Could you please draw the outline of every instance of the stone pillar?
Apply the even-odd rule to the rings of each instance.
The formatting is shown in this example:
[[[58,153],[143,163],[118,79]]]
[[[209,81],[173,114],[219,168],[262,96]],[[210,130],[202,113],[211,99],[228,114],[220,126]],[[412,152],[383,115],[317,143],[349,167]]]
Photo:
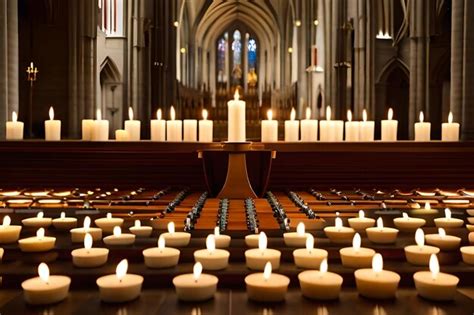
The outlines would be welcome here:
[[[451,70],[450,93],[450,108],[453,113],[455,121],[461,121],[462,116],[463,80],[463,52],[464,20],[464,4],[465,0],[452,0],[451,39]]]
[[[462,128],[462,138],[465,140],[474,140],[474,21],[472,17],[474,16],[474,2],[466,0],[464,8],[464,44],[463,67],[463,74],[464,78],[463,87],[463,96],[462,94],[463,101],[462,120],[461,124]]]

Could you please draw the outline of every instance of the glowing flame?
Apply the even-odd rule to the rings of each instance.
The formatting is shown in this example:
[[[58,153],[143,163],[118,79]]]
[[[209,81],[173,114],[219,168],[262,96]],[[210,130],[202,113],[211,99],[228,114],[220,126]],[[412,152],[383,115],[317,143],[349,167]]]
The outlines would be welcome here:
[[[86,233],[84,239],[84,247],[86,250],[90,250],[92,248],[93,240],[93,239],[90,233]]]
[[[89,230],[91,224],[91,220],[89,216],[86,216],[84,220],[83,225],[84,230],[87,230],[85,231]]]
[[[201,275],[203,268],[202,264],[200,262],[196,262],[193,267],[193,277],[196,282],[198,281]]]
[[[17,118],[17,114],[14,110],[12,113],[12,120],[13,122],[17,122],[18,116]]]
[[[438,260],[436,254],[431,254],[429,262],[429,267],[432,277],[432,278],[434,281],[437,277],[440,271],[440,268]]]
[[[168,233],[172,234],[175,233],[175,225],[173,221],[172,221],[170,222],[169,222],[167,226],[168,232]]]
[[[50,120],[54,120],[54,110],[52,106],[51,106],[49,110],[49,116]]]
[[[39,228],[36,233],[36,237],[41,240],[44,238],[45,234],[45,229],[43,228]]]
[[[314,246],[314,237],[310,234],[309,233],[306,239],[306,248],[308,252],[311,252],[313,250]]]
[[[445,232],[444,228],[438,228],[438,233],[440,237],[441,238],[445,238],[446,236],[446,230]]]
[[[367,112],[365,108],[363,111],[363,121],[366,122],[367,120]]]
[[[350,122],[352,122],[352,114],[351,110],[348,110],[347,113],[347,120]]]
[[[174,121],[176,117],[176,113],[174,107],[175,106],[171,106],[170,111],[170,118],[173,122]]]
[[[234,100],[236,100],[236,101],[240,99],[240,97],[238,89],[236,89],[234,95]]]
[[[37,218],[40,219],[44,218],[44,212],[41,211],[37,213]]]
[[[381,254],[377,253],[373,256],[372,261],[372,268],[373,272],[377,274],[381,272],[383,269],[383,258]]]
[[[358,216],[360,219],[364,219],[365,217],[365,212],[363,210],[359,210],[358,215]]]
[[[216,237],[220,235],[220,229],[217,225],[214,229],[214,234]]]
[[[266,232],[260,232],[258,239],[258,247],[260,251],[265,251],[267,248],[267,237],[265,233]]]
[[[331,119],[331,108],[332,107],[328,106],[326,108],[326,120],[330,121]]]
[[[391,108],[389,108],[388,113],[388,120],[392,120],[393,118],[393,109]]]
[[[425,202],[424,209],[427,210],[431,210],[431,207],[429,202]]]
[[[328,270],[328,263],[326,258],[321,261],[319,269],[320,273],[325,274]]]
[[[424,115],[423,111],[420,111],[419,118],[419,122],[422,123],[424,122]]]
[[[343,223],[341,218],[340,217],[336,217],[335,221],[335,225],[336,229],[340,230],[343,226]]]
[[[361,237],[359,233],[356,233],[353,238],[352,242],[352,246],[355,252],[358,252],[361,246]]]
[[[139,228],[141,227],[141,221],[139,220],[135,220],[134,223],[134,227]]]
[[[383,221],[381,217],[380,216],[377,220],[377,227],[380,231],[381,230],[384,228],[383,223]]]
[[[120,261],[116,268],[116,276],[119,281],[123,281],[121,280],[126,276],[128,269],[128,263],[127,259],[124,259]]]
[[[268,261],[265,265],[263,275],[265,281],[268,281],[271,276],[272,272],[272,265],[270,261]]]
[[[210,252],[211,254],[215,251],[216,247],[215,240],[215,236],[212,234],[211,234],[206,237],[206,247],[209,253]]]
[[[453,116],[452,112],[449,112],[448,119],[448,123],[451,123],[449,124],[453,123]]]
[[[424,231],[420,228],[419,227],[416,231],[415,235],[415,239],[416,243],[420,248],[424,246],[425,242],[425,238]]]
[[[297,226],[297,232],[298,236],[304,236],[305,234],[305,226],[303,222],[299,222]]]
[[[44,283],[48,284],[49,282],[50,271],[48,265],[45,263],[40,263],[38,267],[38,273],[39,277]]]
[[[271,109],[270,108],[267,112],[267,119],[271,121],[273,117],[273,113]]]
[[[452,215],[451,210],[448,208],[447,208],[444,210],[445,214],[445,218],[448,220],[450,220]]]
[[[407,213],[405,212],[403,212],[402,215],[403,218],[407,220],[409,220],[409,217]]]
[[[102,116],[101,109],[97,109],[96,114],[96,118],[98,121],[102,120]]]
[[[11,222],[11,220],[10,216],[6,215],[3,219],[2,226],[5,227],[10,226]]]
[[[204,110],[203,108],[202,113],[203,120],[207,120],[208,116],[208,112],[205,108]]]
[[[158,109],[156,114],[157,116],[157,120],[162,120],[162,112],[161,108],[159,109]]]
[[[295,120],[296,116],[296,112],[294,108],[292,108],[290,115],[290,120],[293,121]]]
[[[165,248],[165,237],[161,235],[160,236],[158,239],[158,248],[161,250]]]
[[[306,120],[310,120],[311,118],[311,109],[312,108],[308,107],[307,106],[305,116]]]
[[[115,226],[113,229],[113,234],[116,238],[117,237],[121,236],[122,232],[121,228],[119,227],[121,226]]]
[[[107,213],[106,216],[107,219],[112,219],[112,213]]]
[[[133,108],[131,107],[129,107],[128,112],[129,120],[134,120],[134,115]]]

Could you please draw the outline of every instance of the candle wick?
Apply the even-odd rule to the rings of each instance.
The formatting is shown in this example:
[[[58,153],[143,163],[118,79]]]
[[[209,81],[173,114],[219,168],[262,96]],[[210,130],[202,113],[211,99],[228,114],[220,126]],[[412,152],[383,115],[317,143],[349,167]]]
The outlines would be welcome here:
[[[195,283],[198,283],[198,279],[195,279]]]

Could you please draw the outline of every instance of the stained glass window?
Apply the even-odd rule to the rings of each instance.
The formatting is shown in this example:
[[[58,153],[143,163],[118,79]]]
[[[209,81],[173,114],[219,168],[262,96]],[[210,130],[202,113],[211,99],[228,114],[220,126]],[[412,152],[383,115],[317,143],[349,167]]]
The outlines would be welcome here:
[[[226,81],[225,76],[226,69],[225,68],[226,63],[225,61],[227,53],[228,41],[228,33],[224,33],[222,37],[218,40],[217,47],[217,64],[218,78],[218,82],[224,82]]]
[[[257,60],[257,44],[255,39],[251,38],[250,37],[248,44],[248,62],[249,68],[256,68]]]

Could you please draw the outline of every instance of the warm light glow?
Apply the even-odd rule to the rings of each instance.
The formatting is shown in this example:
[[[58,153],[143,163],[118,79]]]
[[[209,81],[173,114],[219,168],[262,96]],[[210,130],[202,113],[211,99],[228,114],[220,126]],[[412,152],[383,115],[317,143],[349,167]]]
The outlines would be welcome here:
[[[424,231],[420,228],[419,227],[416,231],[415,236],[415,240],[417,245],[421,248],[424,246],[425,242],[425,238]]]
[[[10,216],[7,215],[3,218],[2,227],[5,227],[10,226],[11,222],[11,220]]]
[[[106,216],[107,219],[112,219],[112,213],[107,213]]]
[[[309,233],[306,239],[306,248],[308,252],[311,252],[313,250],[314,246],[314,237],[310,234]]]
[[[444,210],[445,214],[445,218],[448,220],[450,220],[452,215],[451,210],[448,208],[447,208]]]
[[[18,116],[17,118],[17,114],[14,110],[12,113],[12,120],[13,122],[17,122]]]
[[[311,118],[311,109],[310,107],[306,107],[306,111],[305,115],[306,114],[305,116],[306,120],[310,120]]]
[[[351,110],[348,110],[347,113],[347,120],[350,122],[352,122],[352,114]]]
[[[123,281],[122,280],[125,276],[127,273],[128,267],[128,263],[127,259],[124,259],[120,261],[116,268],[116,276],[119,281]]]
[[[273,117],[273,113],[271,109],[270,108],[267,112],[267,118],[270,122],[271,121]]]
[[[86,216],[84,220],[83,225],[84,230],[86,230],[86,231],[90,228],[91,222],[91,220],[89,216]]]
[[[316,18],[313,22],[314,25],[317,26],[319,25],[319,22]]]
[[[215,251],[216,247],[215,240],[215,236],[212,234],[211,234],[206,237],[206,247],[208,251],[208,252],[212,254]]]
[[[44,283],[48,284],[49,282],[50,271],[48,266],[47,264],[42,262],[42,263],[39,264],[38,269],[38,273],[39,277]]]
[[[175,226],[174,222],[169,222],[167,226],[168,232],[168,233],[172,234],[175,233]]]
[[[295,22],[295,26],[298,27],[300,27],[302,24],[301,20],[296,20]]]
[[[427,210],[431,210],[431,207],[429,202],[425,202],[424,209]]]
[[[405,212],[403,212],[402,215],[403,218],[407,220],[409,220],[409,217],[407,213]]]
[[[180,51],[182,54],[186,53],[186,49],[187,48],[183,47],[181,49],[180,47]]]
[[[239,91],[240,90],[236,89],[234,95],[234,100],[238,101],[240,98]]]
[[[171,105],[170,112],[170,118],[173,122],[175,120],[176,116],[175,110],[173,105],[172,107]]]
[[[162,112],[161,108],[159,109],[158,109],[156,114],[157,116],[157,120],[162,120]]]
[[[449,112],[448,119],[448,123],[451,123],[449,124],[453,123],[453,116],[452,112]]]
[[[389,108],[388,113],[388,120],[392,120],[393,118],[393,109],[391,108]]]
[[[290,120],[293,121],[295,120],[296,116],[296,112],[294,108],[292,108],[291,111],[290,116]]]
[[[291,47],[288,48],[288,53],[292,54],[291,53],[293,52],[293,48]]]
[[[445,232],[444,228],[438,228],[438,233],[440,237],[441,238],[445,238],[446,236],[446,230]]]
[[[141,227],[141,221],[139,220],[135,220],[134,223],[134,227],[139,228]]]
[[[267,248],[267,237],[265,233],[266,232],[260,232],[258,239],[258,247],[260,251],[265,251]]]
[[[367,120],[367,112],[365,108],[363,111],[363,121],[366,122]]]
[[[39,228],[36,233],[36,237],[41,240],[44,238],[45,234],[45,229],[43,228]]]
[[[298,236],[304,236],[305,234],[305,224],[303,222],[299,222],[297,226],[297,232]]]
[[[429,262],[429,269],[431,273],[433,281],[434,280],[437,278],[437,277],[440,271],[440,268],[438,259],[436,255],[437,254],[431,254]]]
[[[214,234],[216,237],[220,235],[220,229],[217,225],[214,229]]]
[[[380,273],[383,269],[383,258],[381,254],[377,253],[373,256],[372,261],[372,269],[375,274]]]
[[[49,110],[49,116],[50,120],[54,120],[54,110],[52,106],[51,106]]]
[[[422,123],[424,122],[424,115],[423,111],[420,111],[419,118],[419,122]]]
[[[204,110],[203,108],[202,113],[203,120],[207,120],[208,116],[208,112],[205,108]]]
[[[128,110],[129,120],[134,120],[134,114],[132,106],[131,108],[130,106]]]
[[[326,120],[330,121],[331,119],[331,112],[332,114],[331,109],[331,108],[332,107],[328,106],[326,108]]]
[[[358,252],[361,246],[361,238],[359,233],[356,233],[353,238],[352,242],[352,246],[355,252]]]
[[[101,109],[97,109],[96,114],[96,119],[100,121],[101,119],[102,121],[102,116]]]
[[[121,236],[122,232],[122,231],[120,226],[115,226],[113,229],[113,234],[116,238],[117,237]]]
[[[193,277],[196,282],[198,281],[201,275],[203,268],[202,264],[200,262],[196,262],[193,267]]]
[[[364,219],[365,217],[365,212],[363,210],[359,210],[358,215],[358,216],[360,219]]]
[[[39,213],[38,211],[37,218],[40,219],[44,218],[44,212],[40,211]]]
[[[160,235],[160,237],[158,239],[158,248],[161,250],[165,248],[165,237]]]
[[[270,279],[272,272],[272,265],[270,261],[268,261],[265,265],[263,275],[265,281],[268,281]]]
[[[328,263],[326,258],[322,260],[320,264],[320,268],[319,269],[320,273],[325,274],[328,270]]]
[[[174,24],[174,27],[178,28],[179,26],[179,22],[178,21],[174,21],[173,26]]]
[[[93,240],[93,239],[91,235],[92,234],[86,233],[84,239],[84,247],[86,250],[90,250],[92,248]]]
[[[383,221],[381,217],[380,216],[377,220],[377,227],[379,230],[383,230],[384,226],[383,225]]]
[[[336,229],[340,230],[343,226],[343,223],[341,218],[340,217],[336,217],[335,221],[335,225]]]

